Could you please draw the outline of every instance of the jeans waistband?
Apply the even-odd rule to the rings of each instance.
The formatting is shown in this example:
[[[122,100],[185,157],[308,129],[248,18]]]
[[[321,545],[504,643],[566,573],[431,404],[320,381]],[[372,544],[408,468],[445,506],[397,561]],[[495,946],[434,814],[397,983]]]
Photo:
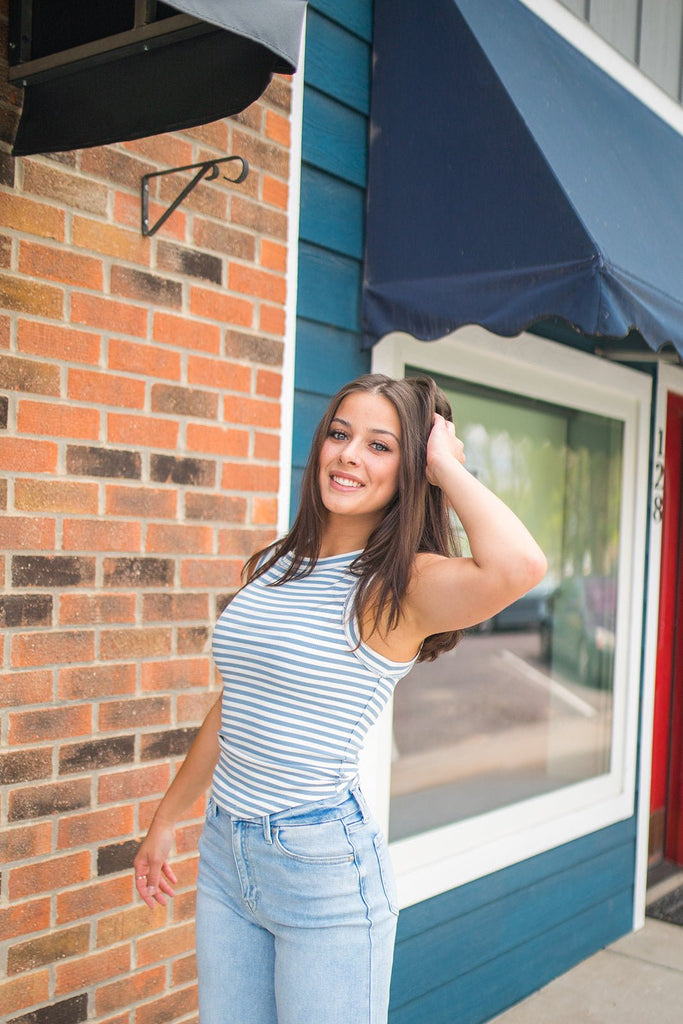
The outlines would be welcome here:
[[[312,802],[264,815],[248,818],[242,818],[227,814],[232,822],[257,825],[262,828],[266,842],[272,843],[271,827],[287,823],[300,825],[327,822],[346,817],[355,810],[360,811],[363,821],[367,821],[370,815],[368,806],[359,786],[355,785],[349,789],[333,797],[320,801]],[[216,811],[222,815],[227,813],[216,806]]]

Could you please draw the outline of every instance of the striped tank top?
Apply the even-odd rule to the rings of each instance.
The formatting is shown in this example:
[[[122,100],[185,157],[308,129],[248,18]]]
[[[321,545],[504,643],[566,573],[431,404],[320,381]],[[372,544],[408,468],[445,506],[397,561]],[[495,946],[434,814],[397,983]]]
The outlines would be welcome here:
[[[240,591],[219,617],[213,635],[213,656],[224,682],[219,740],[220,754],[213,780],[213,796],[219,806],[236,817],[255,817],[332,797],[351,785],[357,780],[359,756],[366,734],[389,699],[398,680],[409,671],[415,662],[393,662],[359,642],[359,630],[352,611],[357,578],[348,569],[359,551],[319,559],[310,575],[276,587],[267,586],[281,577],[292,556],[286,554],[271,569]]]

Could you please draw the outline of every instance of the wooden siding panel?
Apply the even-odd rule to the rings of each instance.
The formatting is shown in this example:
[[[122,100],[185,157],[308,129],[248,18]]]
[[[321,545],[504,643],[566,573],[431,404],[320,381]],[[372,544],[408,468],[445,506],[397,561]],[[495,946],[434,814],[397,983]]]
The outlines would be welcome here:
[[[293,465],[300,469],[304,468],[307,461],[314,430],[325,411],[329,400],[328,396],[303,392],[299,392],[298,399],[294,407],[293,430],[293,448],[292,457]]]
[[[365,190],[306,165],[302,169],[301,196],[300,238],[304,240],[359,260],[363,259]]]
[[[333,252],[300,241],[299,252],[299,285],[298,314],[305,319],[317,321],[354,332],[359,332],[359,306],[362,268],[359,262]],[[305,353],[299,349],[298,355],[304,357]]]
[[[333,22],[311,10],[308,15],[308,35],[309,45],[304,66],[305,81],[321,92],[368,116],[370,97],[370,48],[368,43],[351,34]]]
[[[309,7],[324,14],[368,42],[372,41],[372,28],[373,6],[371,0],[309,0]]]
[[[639,5],[638,0],[591,0],[589,10],[590,24],[600,36],[629,59],[635,61],[637,56],[639,31]]]
[[[545,930],[531,940],[500,956],[496,956],[492,942],[490,959],[476,970],[462,976],[419,999],[390,1009],[388,1024],[480,1024],[517,1002],[588,956],[618,938],[630,929],[632,916],[632,893],[631,889],[590,908],[551,931]],[[396,956],[394,972],[401,971],[400,955]],[[424,960],[422,967],[423,972],[430,972],[429,960]]]
[[[672,96],[681,98],[681,53],[683,14],[683,0],[669,0],[665,5],[659,0],[643,0],[642,13],[639,63],[643,71]]]
[[[303,391],[331,396],[344,384],[369,370],[369,353],[360,349],[359,335],[326,325],[299,319],[297,334],[303,357],[297,361],[295,371],[295,387]]]
[[[363,188],[367,178],[367,117],[346,107],[312,88],[305,90],[303,113],[303,157],[306,162]]]

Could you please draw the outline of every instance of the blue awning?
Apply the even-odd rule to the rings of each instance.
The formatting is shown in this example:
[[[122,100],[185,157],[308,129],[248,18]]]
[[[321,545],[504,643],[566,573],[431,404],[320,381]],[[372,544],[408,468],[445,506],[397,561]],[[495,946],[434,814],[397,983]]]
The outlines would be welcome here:
[[[655,351],[669,341],[683,354],[683,138],[517,0],[435,0],[426,8],[421,0],[375,0],[375,45],[363,315],[367,345],[392,330],[404,330],[423,340],[433,340],[468,322],[508,337],[544,318],[558,317],[586,335],[620,339],[635,329]]]

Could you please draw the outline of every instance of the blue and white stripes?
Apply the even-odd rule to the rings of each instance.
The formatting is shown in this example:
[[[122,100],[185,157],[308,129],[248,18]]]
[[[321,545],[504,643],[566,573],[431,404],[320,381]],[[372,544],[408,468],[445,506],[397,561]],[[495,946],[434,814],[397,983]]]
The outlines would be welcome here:
[[[213,779],[213,794],[219,806],[237,817],[255,817],[336,795],[353,782],[357,775],[359,754],[368,729],[375,722],[398,681],[415,662],[395,663],[358,643],[358,628],[351,611],[357,579],[348,570],[358,551],[318,560],[312,574],[276,587],[267,586],[282,575],[290,555],[239,592],[217,621],[213,636],[213,655],[224,682],[219,760]]]

